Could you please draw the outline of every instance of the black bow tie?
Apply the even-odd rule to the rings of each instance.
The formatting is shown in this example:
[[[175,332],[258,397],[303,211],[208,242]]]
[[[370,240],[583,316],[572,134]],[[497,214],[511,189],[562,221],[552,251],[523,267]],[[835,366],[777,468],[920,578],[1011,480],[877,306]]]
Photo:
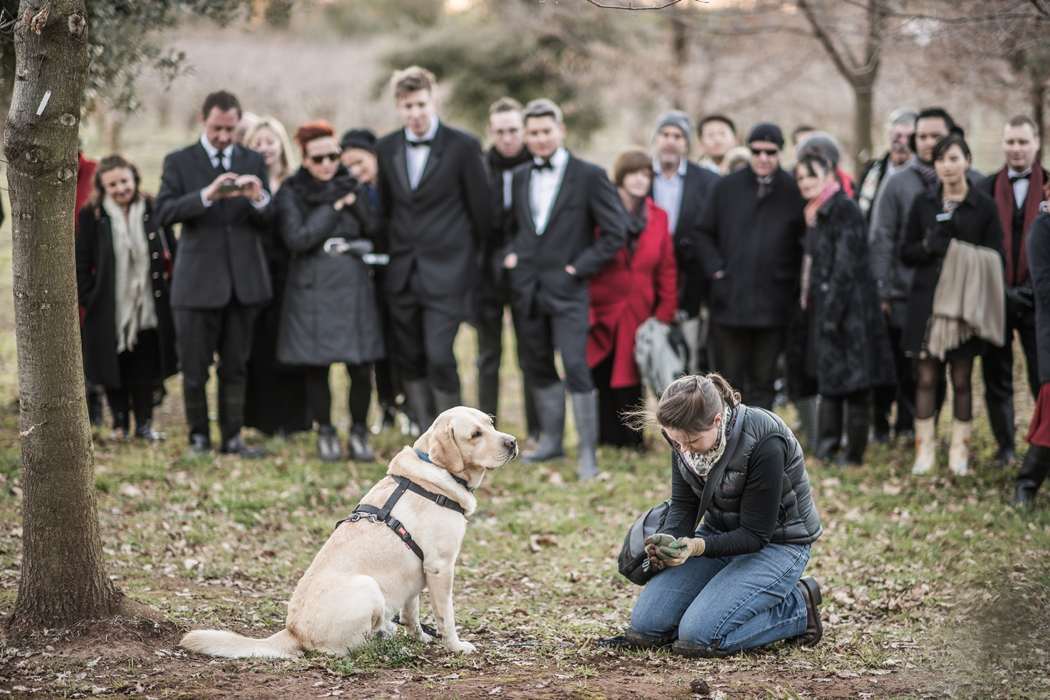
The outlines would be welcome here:
[[[534,170],[549,170],[553,171],[554,167],[550,160],[546,160],[538,163],[534,162]]]
[[[414,148],[419,147],[432,147],[432,140],[426,140],[418,141],[408,140],[407,143],[409,146]]]
[[[1020,180],[1029,180],[1031,173],[1030,171],[1024,174],[1016,175],[1008,175],[1010,183],[1016,182]]]

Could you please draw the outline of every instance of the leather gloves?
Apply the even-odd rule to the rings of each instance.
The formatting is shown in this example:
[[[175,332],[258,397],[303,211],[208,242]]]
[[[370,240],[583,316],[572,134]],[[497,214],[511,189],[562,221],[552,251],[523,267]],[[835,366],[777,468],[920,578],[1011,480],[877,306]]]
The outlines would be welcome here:
[[[705,549],[705,541],[701,538],[682,537],[677,539],[667,533],[659,533],[647,538],[645,550],[653,564],[660,570],[669,567],[677,566],[685,562],[689,557],[702,555]]]

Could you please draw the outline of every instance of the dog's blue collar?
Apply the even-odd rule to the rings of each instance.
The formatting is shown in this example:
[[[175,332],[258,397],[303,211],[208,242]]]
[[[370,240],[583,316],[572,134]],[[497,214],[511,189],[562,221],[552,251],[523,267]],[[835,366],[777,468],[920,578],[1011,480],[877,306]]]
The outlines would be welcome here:
[[[450,471],[450,476],[459,484],[465,488],[469,492],[473,492],[474,488],[470,487],[467,481],[454,475]],[[428,463],[434,464],[427,453],[425,453],[418,449],[413,448],[415,452],[420,459]]]

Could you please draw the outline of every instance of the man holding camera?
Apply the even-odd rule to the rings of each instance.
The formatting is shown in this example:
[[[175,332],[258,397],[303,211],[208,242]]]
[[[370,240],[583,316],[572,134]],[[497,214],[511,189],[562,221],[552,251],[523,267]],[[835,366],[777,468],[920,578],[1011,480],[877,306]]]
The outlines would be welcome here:
[[[222,90],[208,95],[201,110],[202,135],[198,143],[168,155],[164,162],[161,185],[153,207],[160,226],[182,225],[178,253],[172,277],[171,300],[177,337],[176,346],[183,378],[184,399],[191,451],[199,456],[211,450],[206,385],[216,351],[220,357],[217,367],[221,451],[249,458],[264,456],[262,450],[247,448],[240,434],[243,421],[246,364],[250,349],[253,320],[259,307],[273,296],[262,240],[273,218],[268,189],[269,174],[262,155],[234,142],[234,133],[243,114],[236,96]]]

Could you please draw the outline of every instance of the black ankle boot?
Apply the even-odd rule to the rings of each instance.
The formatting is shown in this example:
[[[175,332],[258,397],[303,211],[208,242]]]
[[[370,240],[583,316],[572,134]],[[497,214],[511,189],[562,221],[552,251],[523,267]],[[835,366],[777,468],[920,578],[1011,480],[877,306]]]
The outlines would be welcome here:
[[[827,460],[833,458],[839,451],[842,436],[843,418],[843,403],[841,399],[822,397],[819,409],[820,437],[815,453],[815,457],[820,460]]]
[[[1038,490],[1050,471],[1050,448],[1031,444],[1015,480],[1015,495],[1011,505],[1018,507],[1027,507],[1035,497]]]
[[[853,465],[858,465],[862,464],[867,445],[871,420],[870,419],[871,413],[870,404],[851,404],[848,409],[847,426],[847,449],[845,455],[845,463]]]

